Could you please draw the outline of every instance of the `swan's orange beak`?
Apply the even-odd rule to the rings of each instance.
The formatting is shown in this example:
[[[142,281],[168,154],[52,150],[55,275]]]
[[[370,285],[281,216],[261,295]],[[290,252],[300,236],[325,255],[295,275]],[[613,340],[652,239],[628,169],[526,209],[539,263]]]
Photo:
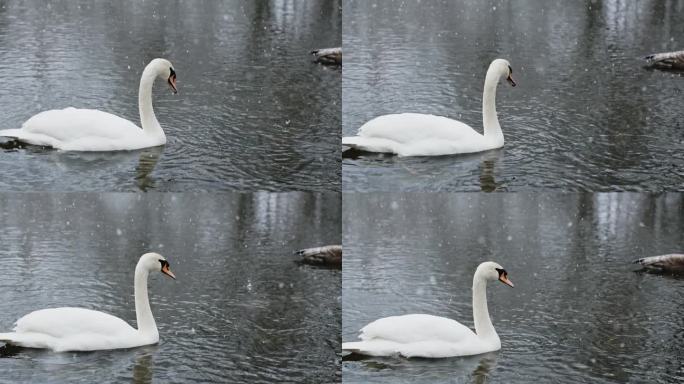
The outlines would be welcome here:
[[[509,74],[506,80],[508,81],[511,86],[515,87],[516,85],[516,83],[510,74]]]
[[[514,287],[514,284],[507,278],[507,274],[501,274],[499,278],[499,282],[500,281],[505,284],[511,287]]]
[[[176,77],[175,73],[170,76],[169,75],[168,82],[169,85],[172,89],[174,94],[177,94],[178,92],[176,85]]]
[[[169,268],[169,267],[168,263],[162,266],[161,272],[174,279],[176,279],[175,275],[171,271]]]

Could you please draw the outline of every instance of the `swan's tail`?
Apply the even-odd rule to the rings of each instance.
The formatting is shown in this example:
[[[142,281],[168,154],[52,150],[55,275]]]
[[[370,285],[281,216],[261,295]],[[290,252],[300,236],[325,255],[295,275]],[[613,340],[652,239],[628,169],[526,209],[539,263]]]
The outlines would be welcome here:
[[[6,129],[4,130],[0,130],[0,137],[18,138],[22,133],[22,129]]]
[[[387,340],[380,340],[374,339],[363,341],[342,343],[342,350],[348,352],[361,355],[372,356],[403,356],[408,358],[415,357],[437,358],[464,355],[463,353],[458,353],[449,343],[436,341],[409,343],[405,344]]]
[[[0,333],[0,342],[21,347],[31,348],[48,349],[52,347],[50,342],[52,338],[48,335],[28,332],[26,333],[21,333],[11,332],[9,333]]]
[[[392,140],[381,138],[354,136],[342,137],[342,144],[351,148],[359,151],[381,153],[386,153],[399,154],[398,143]]]
[[[369,356],[387,356],[400,355],[401,344],[380,340],[371,340],[369,341],[347,342],[342,344],[342,351]]]
[[[33,145],[51,147],[56,148],[60,148],[60,142],[55,138],[44,134],[28,132],[23,129],[8,129],[4,130],[0,130],[0,137],[9,137],[21,142]]]
[[[342,343],[342,350],[344,351],[356,353],[360,353],[363,348],[364,342],[345,342],[347,343]]]
[[[373,340],[369,340],[354,342],[347,342],[342,344],[342,350],[345,351],[370,356],[382,356],[403,355],[407,351],[402,351],[403,347],[401,343],[385,340],[379,340],[375,339]]]

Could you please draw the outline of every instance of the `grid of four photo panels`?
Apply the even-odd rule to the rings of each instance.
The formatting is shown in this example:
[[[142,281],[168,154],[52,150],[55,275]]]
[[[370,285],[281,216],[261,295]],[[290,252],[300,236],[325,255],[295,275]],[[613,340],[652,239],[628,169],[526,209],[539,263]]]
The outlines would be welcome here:
[[[684,0],[173,0],[0,0],[0,383],[684,383],[684,193]]]

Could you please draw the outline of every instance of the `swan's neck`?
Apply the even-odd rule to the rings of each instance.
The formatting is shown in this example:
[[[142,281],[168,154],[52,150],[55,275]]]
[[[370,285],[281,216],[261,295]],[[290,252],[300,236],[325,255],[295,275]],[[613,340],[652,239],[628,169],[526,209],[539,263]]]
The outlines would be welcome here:
[[[148,296],[148,289],[147,284],[149,272],[145,269],[143,267],[137,266],[135,271],[134,286],[135,305],[138,330],[142,336],[158,337],[158,332],[155,321],[152,314]]]
[[[154,113],[152,102],[152,89],[156,76],[156,72],[155,68],[149,66],[145,68],[141,77],[139,91],[139,110],[141,123],[144,133],[157,137],[166,137]]]
[[[498,119],[495,103],[496,95],[496,91],[500,76],[495,70],[489,70],[486,76],[483,95],[483,101],[482,108],[483,120],[484,136],[493,139],[499,139],[503,140],[503,134]]]
[[[499,338],[492,324],[488,311],[486,292],[486,281],[476,274],[473,280],[473,314],[476,333],[480,338]]]

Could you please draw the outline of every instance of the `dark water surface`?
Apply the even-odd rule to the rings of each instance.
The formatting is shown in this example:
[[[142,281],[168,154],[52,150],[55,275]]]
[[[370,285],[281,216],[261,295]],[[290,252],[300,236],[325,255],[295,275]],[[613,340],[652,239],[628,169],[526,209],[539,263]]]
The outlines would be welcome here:
[[[155,190],[172,191],[234,189],[339,191],[340,185],[341,70],[312,64],[309,50],[341,44],[341,1],[161,1],[68,1],[0,1],[0,128],[19,128],[24,121],[43,110],[68,107],[101,109],[139,123],[137,96],[140,74],[152,57],[170,58],[178,74],[179,95],[171,95],[166,84],[156,84],[153,99],[156,114],[168,141],[163,149],[112,154],[80,154],[41,149],[0,150],[0,189],[16,191],[112,191]]]
[[[498,85],[497,107],[506,142],[503,149],[475,155],[432,158],[400,158],[373,154],[343,160],[343,190],[348,191],[513,191],[537,189],[592,190],[684,190],[684,114],[682,110],[683,74],[644,69],[641,57],[649,53],[684,49],[684,1],[564,1],[524,0],[511,2],[498,0],[374,1],[344,0],[343,41],[346,50],[343,80],[343,135],[354,135],[361,125],[375,116],[400,112],[432,113],[460,120],[482,131],[481,101],[484,78],[489,62],[498,57],[510,60],[518,86]]]
[[[0,383],[84,383],[133,382],[137,383],[250,382],[254,383],[332,381],[339,380],[340,289],[341,271],[295,264],[292,251],[301,247],[340,242],[340,203],[339,194],[253,194],[4,194],[0,195],[0,330],[9,331],[16,319],[36,309],[60,306],[77,306],[106,311],[135,325],[133,294],[133,273],[140,254],[154,250],[167,257],[178,280],[171,280],[157,273],[150,277],[150,301],[160,335],[160,344],[127,350],[80,353],[57,353],[41,350],[0,348]]]
[[[502,350],[481,356],[432,360],[425,359],[373,358],[342,363],[345,383],[531,383],[681,383],[684,379],[684,328],[684,276],[639,273],[631,261],[639,257],[684,251],[684,195],[653,196],[638,194],[506,194],[494,195],[472,194],[345,194],[343,221],[345,256],[343,268],[343,341],[355,340],[360,327],[378,318],[397,314],[426,313],[453,318],[472,328],[472,275],[480,261],[495,260],[507,269],[515,289],[496,282],[488,285],[489,312],[502,343]]]

